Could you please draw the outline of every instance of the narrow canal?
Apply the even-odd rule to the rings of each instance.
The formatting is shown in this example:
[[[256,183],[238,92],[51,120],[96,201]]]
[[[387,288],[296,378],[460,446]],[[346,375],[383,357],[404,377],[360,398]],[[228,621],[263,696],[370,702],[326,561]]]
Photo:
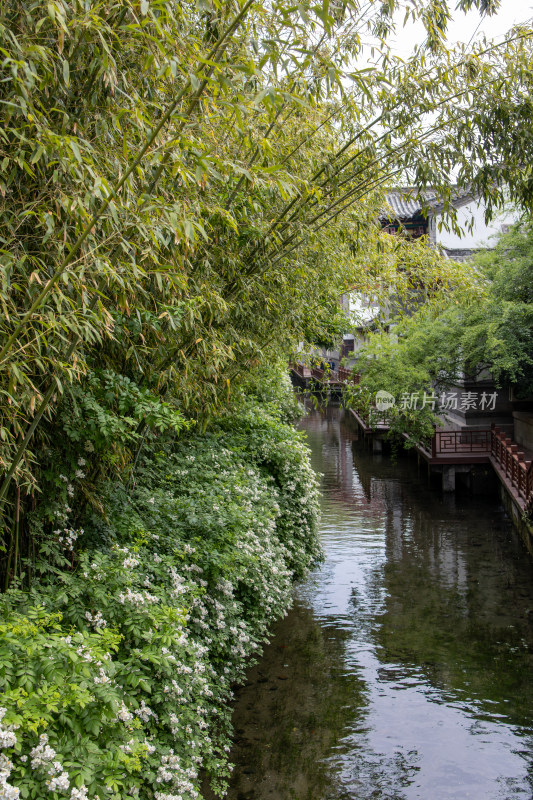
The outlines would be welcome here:
[[[312,448],[314,468],[322,474],[324,563],[296,588],[294,607],[278,625],[260,663],[249,670],[247,684],[238,692],[234,715],[236,741],[232,754],[235,768],[228,800],[467,800],[504,800],[533,798],[533,562],[494,498],[449,497],[430,487],[412,459],[374,456],[363,449],[340,409],[330,408],[324,413],[312,412],[302,423]]]

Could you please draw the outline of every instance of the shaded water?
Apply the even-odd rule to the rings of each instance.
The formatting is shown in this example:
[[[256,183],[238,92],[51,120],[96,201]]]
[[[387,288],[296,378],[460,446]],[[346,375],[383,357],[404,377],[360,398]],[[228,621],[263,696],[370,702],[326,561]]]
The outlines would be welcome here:
[[[295,592],[295,606],[278,625],[260,663],[249,671],[247,684],[238,693],[234,716],[236,742],[232,753],[235,769],[228,800],[466,800],[530,800],[533,796],[533,563],[495,499],[445,496],[430,486],[411,459],[374,456],[363,450],[339,409],[330,408],[323,415],[313,411],[303,422],[313,453],[314,468],[323,474],[322,536],[326,559]]]

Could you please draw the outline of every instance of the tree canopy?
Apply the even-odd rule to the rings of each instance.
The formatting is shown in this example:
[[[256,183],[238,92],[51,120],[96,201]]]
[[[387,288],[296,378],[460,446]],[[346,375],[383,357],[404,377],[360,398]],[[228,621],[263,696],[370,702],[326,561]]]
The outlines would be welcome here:
[[[412,316],[392,318],[392,332],[380,330],[370,335],[368,341],[358,354],[358,368],[362,371],[362,393],[369,404],[376,391],[387,390],[398,399],[406,394],[442,392],[465,379],[471,381],[492,377],[498,386],[512,385],[517,399],[531,397],[533,390],[533,228],[529,214],[515,225],[511,231],[500,236],[494,246],[481,251],[468,263],[456,265],[458,272],[463,273],[463,282],[450,283],[445,292],[439,294],[439,302],[425,302]],[[407,409],[394,411],[394,428],[400,430],[408,429],[420,435],[429,432],[436,418],[429,405],[413,414]]]
[[[512,30],[501,44],[448,51],[444,37],[449,10],[445,1],[299,3],[212,2],[56,0],[47,4],[6,0],[0,12],[3,79],[1,85],[0,222],[2,271],[0,333],[1,392],[0,465],[5,474],[0,499],[14,501],[11,481],[31,492],[40,484],[43,461],[66,421],[73,442],[73,419],[98,432],[100,469],[133,462],[138,441],[162,429],[178,430],[192,421],[203,426],[231,397],[233,387],[247,371],[290,349],[304,335],[314,340],[327,335],[327,309],[348,286],[376,287],[369,256],[387,250],[376,224],[383,188],[398,180],[437,187],[453,226],[452,187],[459,180],[487,198],[489,214],[503,202],[504,189],[527,207],[531,202],[531,113],[531,30]],[[405,63],[388,49],[387,38],[400,10],[424,21],[428,41]],[[465,0],[459,6],[491,14],[499,3]]]

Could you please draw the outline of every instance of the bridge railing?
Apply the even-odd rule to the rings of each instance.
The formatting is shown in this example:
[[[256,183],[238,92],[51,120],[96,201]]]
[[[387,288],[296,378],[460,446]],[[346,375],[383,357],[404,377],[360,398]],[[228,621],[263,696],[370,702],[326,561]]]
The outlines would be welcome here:
[[[497,463],[512,486],[529,507],[533,502],[533,462],[525,459],[525,453],[518,449],[518,445],[513,443],[506,433],[495,426],[491,431],[491,456]]]
[[[312,367],[311,372],[312,377],[321,382],[324,378],[325,370],[322,369],[317,367]]]
[[[339,366],[337,370],[338,380],[342,382],[349,383],[353,383],[358,384],[361,378],[360,374],[352,372],[352,371],[346,368]]]
[[[302,378],[312,377],[319,382],[342,383],[348,383],[359,384],[361,376],[357,373],[354,373],[350,370],[343,367],[339,367],[334,370],[329,369],[325,370],[317,366],[311,368],[295,361],[291,361],[288,366],[295,371]]]
[[[431,446],[433,456],[458,454],[465,453],[475,453],[477,454],[490,453],[491,447],[491,429],[472,429],[470,430],[454,430],[436,431],[432,439]]]
[[[295,362],[289,362],[289,367],[295,371],[296,373],[302,377],[304,377],[304,370],[303,365],[299,363],[294,361]]]

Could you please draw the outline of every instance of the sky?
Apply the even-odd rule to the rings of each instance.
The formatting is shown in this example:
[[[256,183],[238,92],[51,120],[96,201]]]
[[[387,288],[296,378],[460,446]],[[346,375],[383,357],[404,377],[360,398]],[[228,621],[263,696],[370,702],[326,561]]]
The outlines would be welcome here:
[[[484,33],[488,39],[497,39],[501,37],[515,24],[531,20],[533,16],[533,0],[502,0],[500,11],[495,15],[481,19],[478,10],[471,11],[466,14],[458,11],[454,13],[453,18],[449,25],[447,36],[449,43],[462,42],[468,44],[473,36],[473,43]],[[403,57],[409,56],[414,46],[425,38],[422,24],[409,23],[405,28],[398,27],[397,42],[393,49],[399,55]]]

